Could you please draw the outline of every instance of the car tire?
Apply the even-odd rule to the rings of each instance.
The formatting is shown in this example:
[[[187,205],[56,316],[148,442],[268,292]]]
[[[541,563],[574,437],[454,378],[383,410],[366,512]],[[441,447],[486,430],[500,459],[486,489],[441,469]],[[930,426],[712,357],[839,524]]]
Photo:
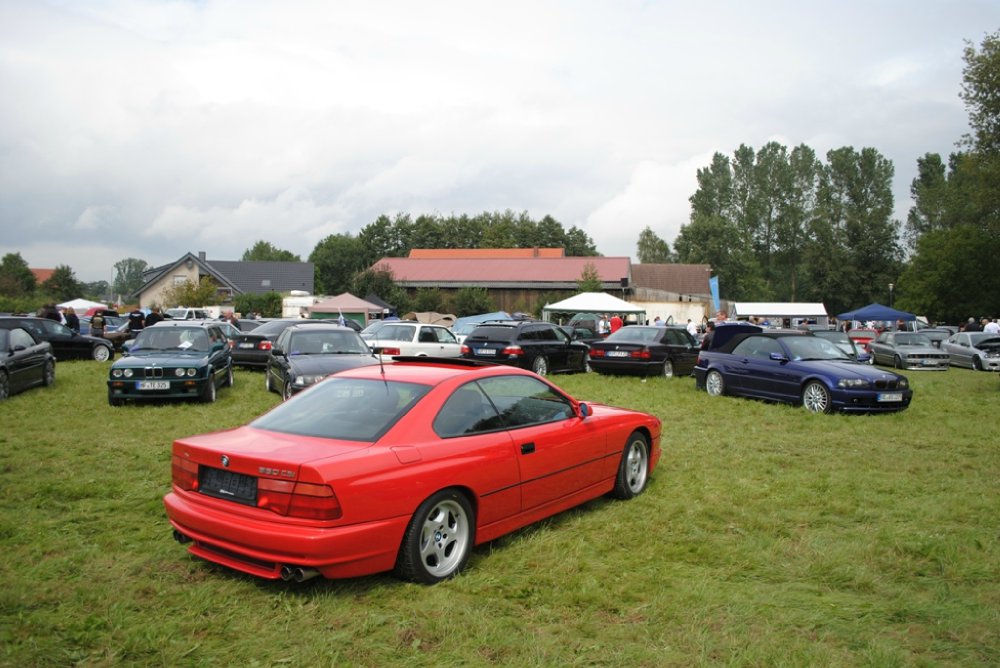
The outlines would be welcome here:
[[[0,401],[7,399],[10,395],[10,386],[8,377],[5,372],[0,372]]]
[[[286,379],[282,387],[282,399],[287,401],[289,399],[293,396],[292,387],[292,383],[290,379]]]
[[[668,358],[663,362],[662,373],[663,378],[674,378],[674,367],[672,361]]]
[[[103,345],[97,344],[92,349],[92,359],[99,362],[103,362],[107,361],[113,356],[110,348]]]
[[[475,532],[475,517],[471,505],[465,495],[455,489],[445,489],[431,496],[420,505],[409,522],[402,541],[395,568],[396,575],[404,579],[425,584],[433,584],[452,577],[461,571],[467,563],[474,544]]]
[[[705,386],[707,393],[711,396],[723,396],[725,393],[725,381],[722,375],[719,371],[713,369],[708,372],[705,382]]]
[[[226,378],[224,383],[224,387],[230,388],[234,386],[234,374],[232,364],[230,364],[227,368]]]
[[[645,488],[648,481],[650,458],[650,445],[645,435],[638,431],[634,431],[629,437],[624,448],[616,477],[615,486],[611,494],[615,498],[625,500],[633,498],[641,493]]]
[[[900,356],[899,355],[895,355],[893,360],[893,364],[894,368],[898,369],[902,369],[903,368],[903,364]]]
[[[531,370],[539,376],[546,376],[548,373],[548,362],[544,355],[539,355],[533,359]]]
[[[810,412],[827,414],[832,411],[832,397],[825,385],[818,381],[811,381],[805,385],[802,394],[802,404],[804,408]]]
[[[585,355],[581,371],[584,373],[592,373],[593,369],[590,363],[590,358],[589,354]]]
[[[868,364],[874,366],[876,363],[875,359],[875,355],[872,353],[870,353],[868,361]]]
[[[52,386],[55,382],[55,363],[50,360],[46,362],[43,374],[43,385],[46,387]]]
[[[974,370],[981,371],[983,370],[983,365],[980,356],[973,356],[973,362],[972,366]]]
[[[267,392],[275,391],[272,386],[271,378],[269,370],[265,368],[265,387]]]
[[[208,378],[202,394],[201,400],[205,403],[214,403],[217,398],[217,390],[215,382],[214,373],[211,369],[209,369]]]

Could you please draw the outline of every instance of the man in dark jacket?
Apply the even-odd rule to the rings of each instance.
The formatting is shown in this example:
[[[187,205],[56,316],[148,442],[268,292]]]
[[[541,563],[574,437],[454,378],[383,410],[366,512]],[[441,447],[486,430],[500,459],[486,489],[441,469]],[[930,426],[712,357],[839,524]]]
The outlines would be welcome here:
[[[154,307],[149,314],[145,316],[144,327],[149,327],[164,319],[161,313],[160,307]]]
[[[128,314],[130,332],[134,335],[138,334],[145,326],[145,314],[137,307]]]

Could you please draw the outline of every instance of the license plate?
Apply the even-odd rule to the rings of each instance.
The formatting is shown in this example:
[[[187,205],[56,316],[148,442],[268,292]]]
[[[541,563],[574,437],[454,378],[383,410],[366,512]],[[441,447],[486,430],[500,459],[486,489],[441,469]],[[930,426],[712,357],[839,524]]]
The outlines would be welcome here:
[[[171,384],[167,381],[138,381],[138,390],[168,390]]]
[[[478,349],[475,351],[477,356],[496,356],[496,349]]]
[[[251,476],[209,467],[199,466],[199,486],[198,491],[207,495],[250,505],[256,505],[257,493],[257,479]]]
[[[255,344],[251,342],[242,342],[238,344],[238,348],[243,349],[251,349],[255,347]]]
[[[925,366],[937,366],[942,363],[938,360],[930,359],[926,359],[922,360],[922,365]]]
[[[880,402],[900,402],[904,399],[902,393],[879,393],[876,399]]]
[[[605,354],[609,357],[616,357],[623,358],[629,356],[629,352],[625,351],[609,351]]]

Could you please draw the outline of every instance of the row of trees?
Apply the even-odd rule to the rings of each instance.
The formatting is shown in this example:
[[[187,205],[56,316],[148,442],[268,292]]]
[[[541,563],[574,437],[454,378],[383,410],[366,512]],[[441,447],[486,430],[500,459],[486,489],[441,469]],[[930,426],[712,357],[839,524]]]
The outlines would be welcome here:
[[[709,166],[697,171],[698,189],[691,198],[691,218],[676,237],[673,250],[648,227],[639,236],[637,247],[639,262],[710,263],[726,299],[750,301],[818,301],[834,313],[876,301],[892,300],[892,283],[896,289],[896,306],[953,323],[970,316],[1000,315],[1000,276],[992,256],[1000,237],[1000,32],[986,37],[979,48],[966,46],[961,96],[969,112],[972,133],[960,141],[964,150],[951,155],[946,166],[938,154],[927,154],[918,160],[918,175],[910,186],[914,202],[905,225],[893,219],[892,163],[873,148],[845,147],[827,152],[823,161],[805,144],[789,149],[773,141],[757,150],[742,144],[731,157],[717,153]]]
[[[99,295],[107,292],[108,286],[106,281],[87,283],[79,281],[70,267],[66,265],[58,265],[49,278],[39,283],[25,260],[19,252],[6,254],[0,261],[0,312],[35,312],[42,304],[63,302],[84,295]]]

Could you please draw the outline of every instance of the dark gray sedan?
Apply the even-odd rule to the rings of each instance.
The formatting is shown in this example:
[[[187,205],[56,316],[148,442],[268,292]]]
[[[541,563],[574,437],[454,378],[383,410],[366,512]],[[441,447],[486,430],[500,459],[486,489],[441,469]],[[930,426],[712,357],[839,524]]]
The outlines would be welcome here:
[[[947,370],[951,364],[948,353],[933,346],[929,338],[918,333],[885,331],[869,344],[871,355],[871,363],[892,366],[898,369],[923,370]]]
[[[270,350],[265,372],[266,390],[280,393],[284,400],[318,382],[330,374],[350,368],[378,364],[379,360],[358,333],[350,328],[331,324],[323,325],[310,325],[298,324],[283,330]]]

